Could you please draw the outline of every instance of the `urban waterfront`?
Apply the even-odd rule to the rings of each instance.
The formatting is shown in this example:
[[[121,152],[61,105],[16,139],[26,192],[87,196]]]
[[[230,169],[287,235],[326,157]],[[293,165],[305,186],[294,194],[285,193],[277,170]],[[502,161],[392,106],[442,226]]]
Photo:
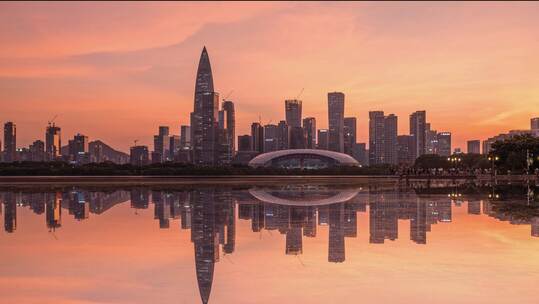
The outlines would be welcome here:
[[[394,179],[365,179],[344,182],[292,180],[281,184],[266,180],[227,184],[202,179],[192,182],[176,183],[74,184],[52,183],[46,179],[33,185],[25,183],[0,185],[0,202],[3,224],[0,235],[1,303],[300,303],[409,303],[413,302],[456,303],[536,303],[535,283],[539,277],[539,198],[536,185],[462,181],[406,181]]]

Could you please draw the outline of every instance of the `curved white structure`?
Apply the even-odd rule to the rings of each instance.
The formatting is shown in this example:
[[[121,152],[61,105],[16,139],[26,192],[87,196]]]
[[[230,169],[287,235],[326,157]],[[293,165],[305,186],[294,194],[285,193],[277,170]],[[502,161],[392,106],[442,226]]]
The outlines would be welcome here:
[[[249,166],[254,167],[260,167],[269,166],[273,160],[285,158],[289,158],[291,159],[295,157],[299,159],[308,158],[312,158],[312,157],[330,160],[334,162],[340,166],[359,166],[359,163],[352,157],[346,154],[341,153],[332,151],[315,149],[291,149],[287,150],[282,150],[270,152],[258,155],[249,162]]]
[[[359,189],[343,189],[331,191],[332,190],[320,191],[305,191],[305,197],[300,199],[294,198],[286,199],[288,198],[278,197],[270,192],[273,189],[253,188],[248,190],[252,196],[261,201],[267,203],[292,206],[318,206],[334,204],[348,201],[356,197],[359,192]],[[331,195],[330,197],[323,197],[324,194]],[[290,193],[296,194],[295,190]],[[312,197],[308,196],[312,193]]]

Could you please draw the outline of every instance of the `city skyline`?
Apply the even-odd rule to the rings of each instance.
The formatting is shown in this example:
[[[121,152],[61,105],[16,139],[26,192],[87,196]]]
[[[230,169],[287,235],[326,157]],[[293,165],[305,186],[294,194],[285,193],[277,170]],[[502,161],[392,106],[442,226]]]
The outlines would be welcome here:
[[[46,123],[57,114],[56,123],[62,128],[63,144],[79,133],[103,141],[126,153],[135,140],[150,147],[157,126],[170,126],[172,134],[180,134],[180,125],[189,125],[197,58],[203,44],[211,51],[215,90],[224,96],[233,91],[229,99],[235,103],[235,135],[250,134],[251,122],[260,120],[278,122],[284,118],[284,99],[294,99],[302,90],[302,118],[315,117],[317,129],[328,129],[327,93],[337,91],[346,94],[344,116],[357,118],[357,142],[368,142],[368,112],[379,110],[401,117],[397,135],[408,134],[407,116],[416,111],[426,109],[428,118],[438,129],[452,132],[453,146],[466,150],[467,140],[483,140],[514,129],[529,129],[530,119],[538,115],[539,101],[536,88],[539,74],[532,69],[539,46],[534,40],[539,6],[531,3],[505,4],[418,4],[325,3],[323,7],[319,3],[199,4],[143,4],[139,5],[91,4],[2,4],[0,39],[4,47],[0,54],[0,84],[1,124],[12,120],[17,126],[17,147],[27,147],[37,139],[44,141]],[[136,36],[129,25],[133,16],[138,16],[137,21],[150,26]],[[333,45],[324,51],[314,49],[319,44]],[[102,16],[95,26],[91,26],[94,16]],[[337,20],[325,29],[327,19]],[[312,29],[320,30],[321,35],[313,36]],[[122,41],[117,39],[120,35],[129,37]],[[382,25],[377,19],[391,21]],[[160,18],[169,22],[156,22]]]

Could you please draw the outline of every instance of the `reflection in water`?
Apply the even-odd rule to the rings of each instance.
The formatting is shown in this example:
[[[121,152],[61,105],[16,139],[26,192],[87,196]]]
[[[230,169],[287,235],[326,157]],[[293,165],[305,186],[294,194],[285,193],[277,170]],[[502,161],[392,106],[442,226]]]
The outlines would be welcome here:
[[[62,216],[68,215],[80,221],[90,218],[92,214],[102,214],[114,206],[129,201],[133,209],[148,209],[153,202],[155,220],[162,229],[170,228],[170,219],[179,219],[181,229],[190,229],[194,252],[197,281],[202,302],[207,303],[210,297],[215,267],[221,254],[233,254],[235,249],[236,219],[251,221],[251,231],[274,230],[285,236],[284,251],[285,255],[301,255],[303,251],[303,237],[316,238],[318,226],[328,226],[329,234],[327,260],[334,263],[341,263],[346,261],[345,238],[356,238],[358,234],[358,213],[368,212],[369,226],[369,243],[382,245],[386,240],[393,241],[399,237],[399,220],[409,221],[409,236],[411,241],[417,244],[427,244],[427,234],[436,223],[451,223],[453,206],[460,206],[463,201],[467,201],[467,214],[472,215],[486,214],[491,217],[514,224],[531,224],[531,236],[539,237],[539,210],[536,197],[529,187],[524,191],[518,186],[489,186],[461,185],[457,187],[442,187],[420,184],[395,189],[347,187],[339,188],[321,185],[257,187],[241,189],[220,186],[176,189],[175,190],[144,187],[104,191],[97,189],[73,188],[27,192],[23,189],[0,192],[4,216],[4,229],[8,234],[17,230],[17,208],[28,208],[38,215],[45,213],[46,227],[50,231],[62,228]]]

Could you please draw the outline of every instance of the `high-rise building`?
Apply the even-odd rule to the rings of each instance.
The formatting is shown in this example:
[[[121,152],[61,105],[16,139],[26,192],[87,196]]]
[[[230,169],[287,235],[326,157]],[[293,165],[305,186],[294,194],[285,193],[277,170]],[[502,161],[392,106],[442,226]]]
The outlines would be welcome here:
[[[370,111],[369,114],[369,165],[381,164],[384,163],[384,133],[385,119],[383,111]]]
[[[169,160],[169,149],[170,143],[169,126],[159,126],[159,131],[157,135],[154,135],[154,151],[152,154],[152,162],[157,163],[163,162]],[[155,160],[154,158],[155,155]]]
[[[31,157],[31,161],[37,162],[41,162],[46,160],[45,153],[45,144],[44,142],[40,140],[36,140],[30,145],[29,150]]]
[[[228,136],[229,144],[231,152],[231,156],[233,156],[236,150],[235,139],[235,109],[234,104],[231,100],[226,100],[222,102],[222,110],[225,111],[225,115],[224,119],[226,120],[226,128]]]
[[[481,145],[480,140],[471,140],[467,141],[467,153],[470,154],[480,154],[480,147]]]
[[[365,143],[356,143],[353,148],[352,151],[352,156],[358,161],[361,166],[367,166],[368,164],[368,154]]]
[[[130,148],[130,164],[134,166],[143,166],[149,164],[149,154],[148,147],[146,146],[134,146]]]
[[[317,140],[318,138],[317,149],[325,150],[328,150],[329,138],[329,130],[325,129],[319,129],[318,131]]]
[[[306,140],[304,131],[302,127],[290,127],[289,130],[289,143],[288,148],[291,149],[304,149],[305,147],[305,142]]]
[[[181,148],[181,143],[180,136],[178,135],[169,136],[169,138],[168,157],[170,161],[173,161],[178,153],[180,152]]]
[[[438,154],[437,148],[438,144],[437,131],[431,129],[431,125],[430,123],[426,123],[425,130],[425,154]]]
[[[296,127],[301,127],[302,113],[302,100],[293,99],[291,100],[285,100],[285,113],[286,121],[287,125],[291,128]]]
[[[202,122],[199,126],[202,128],[201,137],[201,147],[200,154],[197,159],[194,153],[193,156],[197,164],[214,165],[218,162],[218,118],[219,94],[215,92],[210,92],[208,93],[203,93],[201,100],[202,105],[200,115]]]
[[[238,151],[243,152],[252,151],[252,143],[251,136],[249,135],[242,135],[238,136]]]
[[[308,117],[303,119],[303,126],[305,142],[305,148],[310,149],[315,149],[316,147],[316,121],[314,117]]]
[[[261,125],[260,123],[254,122],[251,126],[251,134],[252,146],[251,150],[259,153],[263,153],[264,151],[264,129]]]
[[[535,117],[530,119],[530,127],[532,135],[536,137],[539,137],[539,117]]]
[[[266,154],[266,152],[277,151],[278,149],[278,126],[274,124],[268,124],[264,126],[264,150],[263,150]]]
[[[69,157],[71,161],[75,161],[77,163],[85,163],[89,162],[89,144],[88,137],[81,134],[76,134],[73,139],[69,141],[68,147],[69,151]]]
[[[397,115],[391,114],[384,118],[384,158],[383,162],[389,164],[398,164],[397,153],[397,140],[398,120]]]
[[[204,46],[201,54],[198,67],[195,86],[194,109],[190,116],[191,122],[191,133],[192,159],[195,164],[214,164],[216,160],[216,138],[218,118],[218,106],[219,102],[218,94],[214,92],[212,71],[208,53]]]
[[[437,154],[441,156],[450,156],[452,151],[451,146],[451,132],[440,132],[437,134],[438,144],[437,150]]]
[[[410,135],[413,136],[414,144],[414,148],[412,152],[412,157],[414,160],[421,155],[425,154],[426,148],[426,143],[425,139],[426,131],[426,111],[416,111],[410,115]]]
[[[182,125],[180,131],[180,145],[182,149],[190,149],[191,145],[191,133],[190,126]]]
[[[412,158],[412,150],[414,147],[414,141],[412,136],[410,135],[401,135],[397,136],[397,160],[398,164],[405,165],[409,165],[413,164],[414,160]]]
[[[284,150],[289,148],[289,128],[287,123],[283,120],[281,120],[278,124],[278,150]]]
[[[357,141],[357,121],[355,117],[345,117],[344,120],[344,126],[343,130],[344,134],[344,153],[352,156],[352,152],[355,145]]]
[[[6,122],[4,125],[4,149],[3,154],[4,152],[3,158],[4,162],[12,162],[17,161],[16,156],[16,127],[15,123],[11,122]]]
[[[344,93],[338,92],[332,92],[328,94],[328,118],[329,140],[329,150],[344,153],[344,107],[345,97]]]
[[[49,123],[46,129],[45,140],[45,147],[46,157],[48,161],[58,160],[61,156],[61,128],[57,126],[53,123]]]

